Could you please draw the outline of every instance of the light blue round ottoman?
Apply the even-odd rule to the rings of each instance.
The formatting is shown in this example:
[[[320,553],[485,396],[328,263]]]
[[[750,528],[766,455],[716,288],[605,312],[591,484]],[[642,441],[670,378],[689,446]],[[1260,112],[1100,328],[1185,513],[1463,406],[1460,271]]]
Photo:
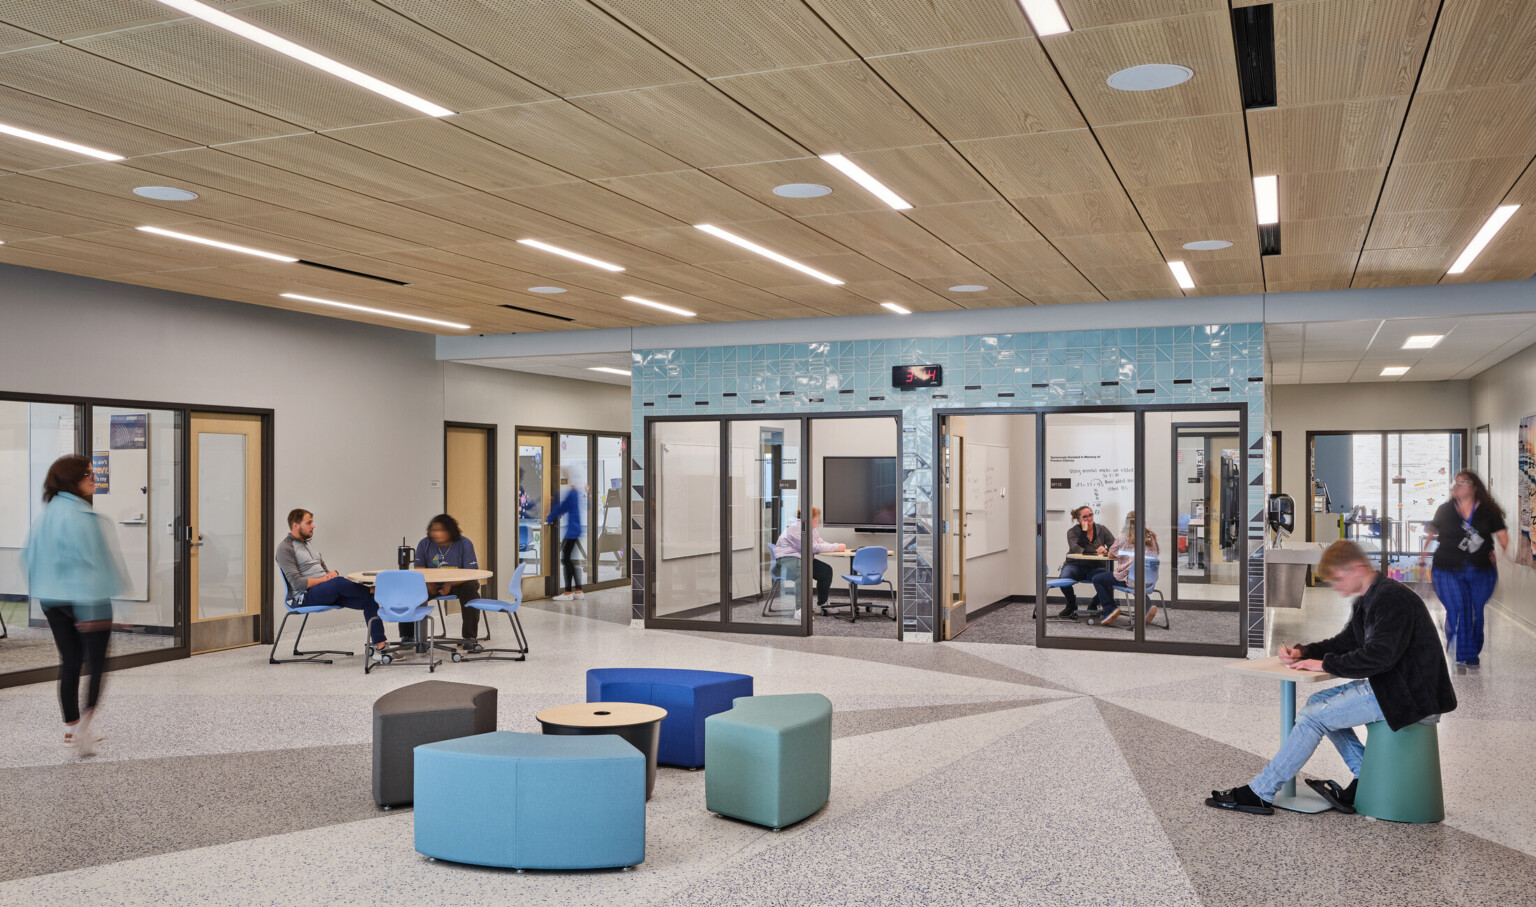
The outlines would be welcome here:
[[[415,849],[425,856],[462,863],[511,868],[569,870],[635,866],[645,859],[645,756],[618,736],[551,736],[500,731],[423,745],[415,749]]]

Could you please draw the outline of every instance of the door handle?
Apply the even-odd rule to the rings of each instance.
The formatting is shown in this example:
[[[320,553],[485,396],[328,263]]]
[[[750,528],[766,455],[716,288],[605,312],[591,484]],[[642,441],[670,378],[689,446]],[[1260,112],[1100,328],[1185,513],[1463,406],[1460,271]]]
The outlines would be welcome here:
[[[202,547],[205,543],[201,540],[204,538],[201,533],[198,533],[197,536],[198,541],[194,542],[189,541],[189,547],[195,548]]]

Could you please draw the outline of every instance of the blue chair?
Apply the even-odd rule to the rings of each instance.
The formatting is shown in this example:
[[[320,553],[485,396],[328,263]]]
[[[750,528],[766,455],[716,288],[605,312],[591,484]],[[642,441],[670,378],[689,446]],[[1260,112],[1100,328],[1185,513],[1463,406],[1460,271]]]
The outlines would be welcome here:
[[[377,615],[372,619],[381,622],[412,623],[427,631],[427,658],[425,662],[430,674],[441,661],[432,659],[433,650],[448,648],[436,642],[432,632],[432,621],[426,620],[433,614],[433,602],[429,599],[426,581],[422,574],[413,570],[380,571],[375,578],[374,598],[379,608]],[[404,646],[396,644],[370,654],[365,661],[365,674],[370,672],[375,663],[387,665],[393,662],[395,654],[412,649],[414,645]]]
[[[284,604],[285,613],[269,654],[269,664],[308,663],[331,664],[332,660],[319,658],[323,655],[330,654],[353,656],[353,651],[331,650],[300,651],[299,647],[309,614],[338,610],[340,605],[305,605],[304,600],[308,589],[295,592],[287,582],[286,577],[279,569],[278,573],[285,586]],[[275,654],[287,620],[293,614],[303,615],[299,632],[295,639],[293,651],[295,658],[276,659]]]
[[[778,599],[783,589],[784,580],[779,570],[778,559],[771,544],[765,547],[770,558],[770,569],[769,573],[772,581],[769,591],[765,594],[762,616],[786,613],[796,610],[792,607],[781,609],[772,607]]]
[[[1170,629],[1170,621],[1167,604],[1162,592],[1155,587],[1159,577],[1160,557],[1146,556],[1144,560],[1146,565],[1146,593],[1149,599],[1155,594],[1160,602],[1154,606],[1162,613],[1164,620],[1161,625],[1163,629]],[[1125,584],[1117,584],[1113,587],[1116,594],[1122,594],[1133,600],[1135,593],[1134,585],[1137,580],[1136,567],[1133,565]]]
[[[894,585],[885,577],[889,559],[888,550],[880,546],[866,546],[857,550],[852,559],[851,574],[842,574],[842,578],[850,584],[850,620],[856,622],[859,605],[858,600],[859,587],[884,584],[891,589],[892,601],[895,601]],[[865,605],[864,609],[867,614],[874,607],[880,607],[883,614],[895,620],[896,616],[892,614],[890,605]]]
[[[523,595],[521,583],[527,564],[518,564],[509,583],[510,601],[479,598],[468,602],[466,606],[484,612],[499,611],[508,614],[518,648],[488,648],[466,640],[468,653],[476,655],[484,654],[483,660],[503,660],[524,661],[530,649],[520,623],[519,610]],[[450,656],[455,663],[465,660],[465,653],[456,651]],[[511,656],[500,656],[494,653],[512,653]],[[489,620],[487,616],[487,639],[489,635]]]

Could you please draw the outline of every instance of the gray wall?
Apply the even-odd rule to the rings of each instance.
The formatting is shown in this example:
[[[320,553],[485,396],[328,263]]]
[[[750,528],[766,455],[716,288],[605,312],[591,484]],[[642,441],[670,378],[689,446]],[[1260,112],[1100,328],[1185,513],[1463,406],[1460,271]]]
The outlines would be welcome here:
[[[1491,468],[1490,487],[1496,500],[1504,510],[1511,534],[1511,542],[1518,550],[1518,424],[1522,418],[1536,413],[1536,396],[1531,392],[1536,386],[1536,347],[1531,347],[1488,370],[1472,380],[1472,428],[1485,424],[1490,425]],[[1498,565],[1500,580],[1495,592],[1495,601],[1526,622],[1536,625],[1536,568],[1514,565],[1501,556]]]
[[[501,424],[503,498],[515,496],[513,424],[627,430],[630,421],[628,388],[437,362],[433,335],[0,264],[0,390],[16,393],[61,394],[219,407],[269,408],[275,411],[274,518],[280,535],[285,512],[299,505],[316,513],[316,543],[332,567],[347,572],[391,565],[401,536],[415,544],[427,519],[442,508],[442,424],[444,419]],[[515,506],[505,504],[502,537],[515,546]],[[317,615],[319,623],[359,622],[354,614]],[[503,551],[501,564],[513,564],[512,553]]]

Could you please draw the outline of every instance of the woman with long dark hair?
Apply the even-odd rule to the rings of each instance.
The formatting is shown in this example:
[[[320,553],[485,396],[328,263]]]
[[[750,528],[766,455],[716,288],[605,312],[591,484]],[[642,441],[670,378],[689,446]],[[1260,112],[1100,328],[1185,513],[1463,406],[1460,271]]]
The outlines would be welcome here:
[[[112,616],[111,597],[122,589],[124,571],[101,518],[91,508],[96,486],[89,458],[71,454],[54,461],[47,474],[43,491],[44,509],[28,535],[24,557],[29,595],[38,599],[53,634],[60,658],[59,695],[64,721],[64,743],[76,746],[80,756],[94,755],[101,733],[91,725],[100,699]],[[79,708],[79,682],[83,665],[90,675],[85,710]]]
[[[480,569],[473,541],[463,535],[458,521],[452,515],[444,513],[433,517],[427,525],[426,534],[416,547],[415,562],[418,567]],[[478,633],[479,610],[466,607],[468,602],[480,597],[480,582],[471,580],[456,584],[442,583],[433,585],[430,591],[435,596],[453,594],[460,600],[461,609],[463,648],[473,650]],[[414,624],[401,624],[401,643],[414,642]]]
[[[1509,539],[1502,511],[1479,476],[1470,470],[1462,470],[1454,477],[1450,499],[1439,507],[1427,529],[1431,539],[1439,540],[1431,564],[1433,589],[1445,610],[1445,626],[1448,650],[1454,644],[1457,663],[1477,668],[1483,643],[1484,610],[1497,582],[1494,541],[1508,553]]]

